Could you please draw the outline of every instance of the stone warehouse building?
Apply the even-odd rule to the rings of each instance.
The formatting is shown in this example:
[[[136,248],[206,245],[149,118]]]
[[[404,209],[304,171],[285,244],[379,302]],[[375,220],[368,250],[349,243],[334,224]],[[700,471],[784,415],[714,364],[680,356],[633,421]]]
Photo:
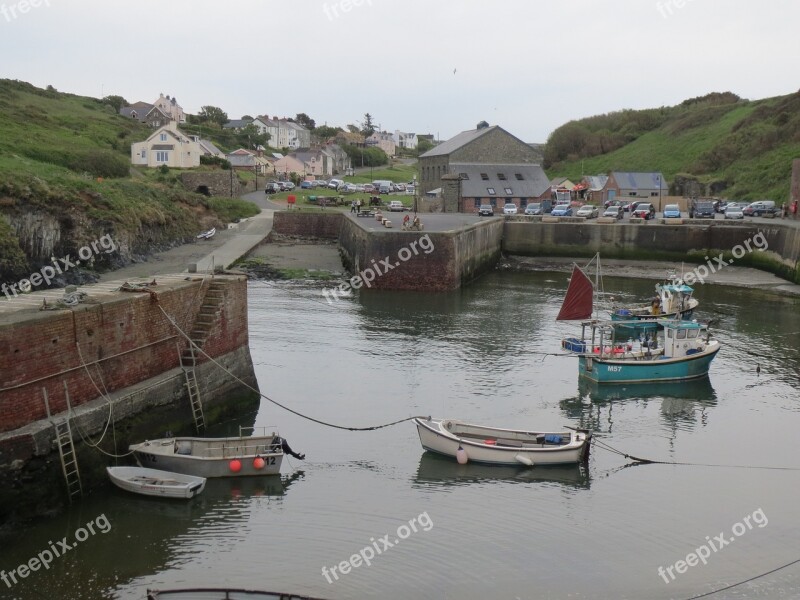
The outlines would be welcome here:
[[[471,164],[503,164],[508,165],[539,164],[538,153],[530,146],[498,126],[491,126],[479,129],[465,131],[431,149],[419,157],[420,194],[424,196],[429,191],[442,187],[442,177],[453,172],[451,165],[456,163]]]
[[[528,203],[549,200],[551,196],[551,184],[543,169],[539,165],[527,164],[482,164],[450,163],[451,172],[443,181],[443,193],[447,209],[457,207],[458,212],[475,213],[481,204],[489,204],[500,211],[506,203],[514,203],[519,210],[524,210]]]

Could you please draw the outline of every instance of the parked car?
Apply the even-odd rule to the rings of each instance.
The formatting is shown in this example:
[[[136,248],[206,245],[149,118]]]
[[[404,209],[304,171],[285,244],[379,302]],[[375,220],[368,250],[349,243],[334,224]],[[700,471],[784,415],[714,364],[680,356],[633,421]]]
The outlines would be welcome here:
[[[715,218],[713,202],[708,200],[694,200],[690,203],[689,214],[689,218]]]
[[[517,206],[513,203],[506,203],[503,209],[503,213],[506,215],[516,215],[518,211]]]
[[[293,190],[296,186],[293,182],[286,180],[288,181],[284,181],[280,182],[282,187],[283,191],[289,191]]]
[[[584,217],[588,219],[595,218],[599,216],[599,209],[595,206],[590,204],[586,204],[578,209],[576,216],[580,217]]]
[[[752,203],[743,209],[743,215],[759,217],[765,214],[775,215],[776,210],[774,201],[763,200],[765,201],[757,201]]]
[[[607,207],[603,214],[603,217],[611,217],[619,220],[623,219],[624,213],[622,206],[618,205],[614,205]]]
[[[355,184],[356,190],[358,192],[365,192],[365,185],[363,184]]]
[[[338,189],[340,192],[349,194],[350,193],[354,193],[358,191],[356,184],[348,183],[343,183]]]
[[[337,179],[332,179],[328,182],[327,187],[330,189],[338,190],[339,186],[345,183],[341,180]]]
[[[320,179],[315,181],[316,185],[317,183],[317,187],[320,187],[327,188],[328,184],[328,181],[323,179]]]
[[[409,185],[408,184],[405,186],[405,190],[406,194],[413,195],[415,192],[415,187],[413,184]]]
[[[531,203],[526,206],[524,213],[526,215],[543,215],[543,210],[541,203]]]
[[[392,192],[391,186],[387,184],[384,184],[379,187],[378,193],[381,194],[388,194]]]
[[[485,204],[480,206],[478,210],[478,215],[481,216],[492,216],[494,215],[494,211],[492,206],[487,204]]]
[[[311,181],[305,180],[301,182],[300,187],[302,189],[313,189],[313,182]]]
[[[368,183],[364,185],[364,190],[362,190],[366,193],[375,193],[377,190],[372,184]]]
[[[632,212],[632,210],[634,203],[627,201],[620,201],[620,204],[619,204],[622,208],[624,212]]]
[[[281,191],[281,186],[276,182],[268,182],[265,186],[265,194],[272,194],[277,193]]]
[[[644,202],[639,202],[636,207],[633,211],[631,215],[633,217],[642,218],[646,220],[653,219],[655,216],[655,208],[651,204]]]
[[[557,204],[553,209],[551,213],[552,216],[572,216],[573,212],[570,204]]]
[[[724,219],[744,219],[744,206],[740,204],[733,202],[727,203],[724,213]]]
[[[681,214],[680,207],[676,204],[671,204],[665,206],[663,213],[664,218],[680,218]]]
[[[404,210],[404,206],[402,202],[400,201],[395,200],[389,202],[388,209],[391,212],[401,212]]]
[[[394,191],[399,192],[404,192],[406,189],[406,185],[402,183],[397,183],[393,184]]]

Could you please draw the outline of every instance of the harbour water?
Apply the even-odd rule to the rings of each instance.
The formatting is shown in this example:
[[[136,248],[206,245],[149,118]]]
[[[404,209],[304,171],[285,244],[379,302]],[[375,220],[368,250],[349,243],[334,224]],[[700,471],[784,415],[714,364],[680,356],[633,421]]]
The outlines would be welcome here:
[[[797,559],[800,528],[800,300],[729,287],[697,286],[698,319],[719,318],[714,334],[724,345],[707,378],[687,384],[599,388],[579,382],[576,358],[557,356],[561,337],[575,332],[575,325],[554,322],[568,279],[564,273],[493,273],[452,294],[370,293],[329,304],[314,285],[250,283],[250,347],[262,392],[297,411],[347,427],[363,427],[421,414],[524,429],[559,429],[564,425],[592,426],[603,443],[632,455],[670,462],[734,466],[640,465],[595,446],[587,468],[490,468],[424,455],[411,422],[367,433],[331,429],[297,417],[265,401],[249,425],[275,427],[307,461],[286,458],[283,478],[210,481],[203,495],[188,503],[148,500],[109,488],[91,494],[67,513],[19,532],[0,550],[0,568],[9,571],[104,514],[111,529],[88,536],[68,552],[10,587],[0,581],[0,598],[101,599],[142,600],[148,588],[223,586],[303,593],[324,598],[684,599],[756,576]],[[715,596],[721,598],[793,598],[800,589],[800,563]],[[621,299],[647,301],[655,281],[605,278],[605,286]],[[710,555],[696,565],[678,564],[705,544]],[[350,557],[377,548],[369,566]],[[229,423],[213,433],[235,434],[237,423]],[[720,533],[729,542],[718,548],[709,546]]]

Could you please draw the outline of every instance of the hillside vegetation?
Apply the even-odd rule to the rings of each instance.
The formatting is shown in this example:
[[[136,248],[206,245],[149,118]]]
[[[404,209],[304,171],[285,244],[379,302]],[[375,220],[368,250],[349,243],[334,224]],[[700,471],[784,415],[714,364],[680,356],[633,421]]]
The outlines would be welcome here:
[[[677,106],[643,110],[625,110],[569,122],[552,132],[545,147],[545,166],[552,175],[565,176],[579,180],[582,174],[598,174],[613,171],[661,171],[671,183],[671,193],[678,195],[717,195],[739,199],[772,199],[778,202],[788,199],[792,159],[800,157],[800,93],[755,101],[744,100],[729,91],[686,100]]]
[[[162,173],[151,169],[144,172],[130,169],[130,143],[144,139],[153,131],[135,121],[118,115],[113,108],[96,99],[37,88],[24,82],[0,80],[0,281],[10,281],[49,261],[50,256],[64,256],[107,233],[120,241],[120,252],[100,257],[94,267],[109,268],[127,262],[132,258],[191,239],[203,227],[223,221],[214,206],[218,204],[226,219],[252,215],[257,209],[249,203],[209,198],[184,190],[174,173]]]

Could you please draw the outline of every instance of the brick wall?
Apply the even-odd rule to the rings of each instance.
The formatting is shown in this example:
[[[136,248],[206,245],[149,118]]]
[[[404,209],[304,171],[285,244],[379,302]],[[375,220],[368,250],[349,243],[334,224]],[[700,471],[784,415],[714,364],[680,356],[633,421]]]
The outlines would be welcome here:
[[[71,405],[77,406],[100,396],[92,380],[103,390],[103,384],[109,392],[125,388],[178,366],[179,362],[177,343],[183,348],[186,344],[148,295],[131,293],[95,304],[82,304],[70,310],[17,313],[14,319],[0,328],[0,432],[9,431],[46,417],[42,388],[47,390],[52,414],[66,410],[65,381],[68,387]],[[221,355],[247,344],[246,278],[225,278],[225,302],[204,348],[212,356]],[[159,303],[188,333],[209,284],[193,281],[170,285],[158,291]],[[100,361],[89,367],[91,379],[83,366],[81,355],[86,364]]]
[[[330,239],[338,239],[342,225],[343,217],[341,213],[334,211],[327,213],[313,213],[298,211],[279,211],[274,213],[273,230],[276,234],[313,238]]]

